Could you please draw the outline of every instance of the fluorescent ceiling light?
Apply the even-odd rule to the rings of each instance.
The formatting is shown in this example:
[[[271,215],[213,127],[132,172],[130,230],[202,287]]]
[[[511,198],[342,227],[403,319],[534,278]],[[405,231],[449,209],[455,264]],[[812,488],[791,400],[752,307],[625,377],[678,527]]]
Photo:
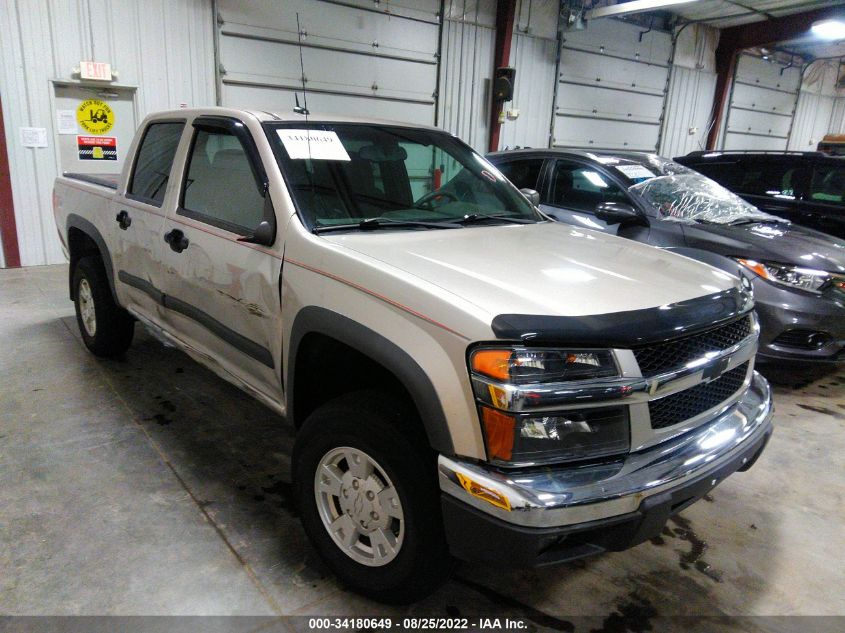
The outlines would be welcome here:
[[[837,19],[828,19],[814,23],[811,28],[812,33],[821,39],[830,40],[838,40],[845,39],[845,22]]]
[[[687,4],[699,0],[630,0],[630,1],[589,10],[585,16],[588,20],[605,17],[631,14],[669,8],[676,5]]]

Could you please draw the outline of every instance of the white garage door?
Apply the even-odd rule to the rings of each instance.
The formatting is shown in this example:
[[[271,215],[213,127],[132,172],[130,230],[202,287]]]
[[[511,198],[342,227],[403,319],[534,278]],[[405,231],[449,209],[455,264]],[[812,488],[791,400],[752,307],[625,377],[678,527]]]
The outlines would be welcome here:
[[[725,126],[723,148],[727,150],[786,150],[801,81],[801,65],[789,67],[743,53],[738,60]]]
[[[600,19],[589,23],[587,30],[565,32],[562,45],[553,139],[554,146],[657,151],[672,50],[671,38],[668,33],[645,28],[613,19]]]
[[[303,92],[297,31],[297,11],[299,15],[309,111],[385,118],[428,124],[434,123],[440,0],[406,0],[402,2],[374,3],[370,0],[294,0],[283,4],[270,0],[243,2],[236,0],[220,0],[218,20],[221,75],[220,82],[222,106],[288,111],[294,106],[294,92]]]

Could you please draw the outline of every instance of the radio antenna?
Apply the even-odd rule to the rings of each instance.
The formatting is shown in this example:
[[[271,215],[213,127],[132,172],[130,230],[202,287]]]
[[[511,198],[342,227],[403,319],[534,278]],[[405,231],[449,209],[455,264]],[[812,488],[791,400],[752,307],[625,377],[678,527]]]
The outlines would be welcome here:
[[[302,31],[300,25],[299,12],[296,13],[297,29],[298,45],[300,61],[302,89],[304,106],[300,106],[297,94],[295,92],[295,103],[294,112],[298,114],[304,114],[306,118],[306,123],[309,112],[307,105],[306,78],[305,79],[302,45]]]

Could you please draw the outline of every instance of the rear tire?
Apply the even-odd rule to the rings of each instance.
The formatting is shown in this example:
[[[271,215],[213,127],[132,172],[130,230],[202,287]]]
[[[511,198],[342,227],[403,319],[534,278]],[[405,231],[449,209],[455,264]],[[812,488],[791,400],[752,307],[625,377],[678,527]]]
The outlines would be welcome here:
[[[330,569],[351,589],[377,601],[394,604],[406,604],[425,597],[444,581],[449,572],[450,561],[444,535],[436,473],[436,460],[423,435],[414,432],[415,414],[397,400],[380,392],[358,392],[341,397],[318,408],[308,417],[298,435],[293,458],[295,492],[305,530],[310,540]]]
[[[73,284],[77,322],[85,345],[96,356],[109,358],[123,355],[131,344],[134,333],[134,321],[130,314],[115,303],[102,262],[99,258],[88,256],[80,259],[74,269]]]

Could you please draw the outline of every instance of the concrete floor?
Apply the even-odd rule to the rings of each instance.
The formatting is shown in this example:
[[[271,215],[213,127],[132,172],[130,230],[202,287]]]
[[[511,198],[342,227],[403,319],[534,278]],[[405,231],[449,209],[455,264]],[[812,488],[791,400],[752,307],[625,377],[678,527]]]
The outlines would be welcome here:
[[[291,441],[279,419],[247,396],[137,327],[135,344],[123,361],[96,360],[82,345],[66,290],[66,266],[0,270],[0,614],[212,614],[415,615],[452,616],[481,613],[517,616],[542,629],[571,630],[580,615],[604,631],[618,631],[620,616],[632,617],[641,630],[651,630],[650,620],[673,615],[845,615],[845,371],[803,385],[776,388],[776,432],[765,454],[750,472],[737,474],[671,522],[662,537],[627,551],[542,570],[514,571],[461,564],[450,582],[427,600],[407,608],[385,607],[344,591],[316,558],[289,503],[288,487],[281,479]],[[802,382],[801,372],[792,372],[791,382]]]

